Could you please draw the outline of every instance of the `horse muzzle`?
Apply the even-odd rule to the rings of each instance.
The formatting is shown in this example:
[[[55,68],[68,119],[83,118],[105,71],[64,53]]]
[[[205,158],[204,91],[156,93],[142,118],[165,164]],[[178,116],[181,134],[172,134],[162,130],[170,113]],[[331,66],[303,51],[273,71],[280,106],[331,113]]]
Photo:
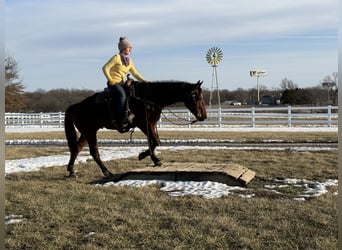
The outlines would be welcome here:
[[[208,116],[204,115],[198,114],[196,118],[198,121],[204,121],[207,117]]]

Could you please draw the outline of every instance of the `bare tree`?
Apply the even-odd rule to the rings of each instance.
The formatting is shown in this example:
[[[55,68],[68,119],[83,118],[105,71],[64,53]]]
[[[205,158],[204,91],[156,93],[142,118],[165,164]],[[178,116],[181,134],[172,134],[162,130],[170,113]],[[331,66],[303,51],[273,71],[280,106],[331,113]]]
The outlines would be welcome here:
[[[333,72],[332,75],[328,75],[326,76],[322,79],[322,83],[327,82],[335,83],[336,86],[338,79],[338,74],[337,72]]]
[[[16,61],[12,56],[6,55],[5,58],[5,112],[16,112],[21,111],[24,107],[24,97],[23,92],[24,88],[25,88],[21,78],[20,79],[18,65]]]
[[[328,75],[323,78],[321,82],[323,88],[327,89],[327,100],[328,104],[330,104],[337,105],[338,89],[338,76],[337,72],[333,72],[332,75]]]
[[[280,86],[282,90],[291,89],[297,89],[298,87],[298,85],[293,82],[293,81],[286,78],[285,78],[283,79],[282,80]]]

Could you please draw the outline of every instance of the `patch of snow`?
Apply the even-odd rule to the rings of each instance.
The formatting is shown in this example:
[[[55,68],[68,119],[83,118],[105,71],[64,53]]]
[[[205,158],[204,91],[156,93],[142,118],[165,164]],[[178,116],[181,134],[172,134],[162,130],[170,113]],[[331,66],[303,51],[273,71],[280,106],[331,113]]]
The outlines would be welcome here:
[[[87,238],[93,235],[95,235],[95,232],[92,232],[88,233],[88,234],[83,237],[86,238]]]
[[[110,187],[115,187],[124,186],[137,188],[140,187],[157,184],[161,186],[160,190],[168,193],[168,195],[173,197],[180,196],[196,195],[207,199],[218,198],[230,195],[231,194],[237,194],[233,191],[246,191],[246,188],[235,186],[229,186],[225,184],[215,182],[207,181],[198,182],[194,181],[176,181],[154,180],[124,180],[117,182],[108,182],[104,184],[97,184],[97,186]],[[308,198],[320,196],[328,192],[326,187],[331,186],[338,186],[338,180],[328,180],[322,183],[301,179],[286,179],[282,180],[275,179],[274,182],[281,183],[283,182],[287,184],[273,185],[265,185],[266,190],[279,194],[284,194],[274,189],[283,188],[292,186],[301,187],[304,189],[301,194],[294,198],[295,201],[304,201]],[[255,196],[255,194],[241,194],[237,193],[238,196],[242,198],[251,198]]]
[[[142,181],[131,181],[124,181],[103,184],[103,186],[123,186],[138,187],[155,184],[162,185],[161,190],[167,192],[169,196],[176,196],[197,195],[206,199],[217,198],[232,194],[236,194],[241,197],[246,198],[251,198],[255,196],[254,194],[245,194],[233,193],[237,190],[245,190],[244,188],[228,186],[221,183],[207,181],[205,182],[176,182],[160,180]],[[5,173],[8,174],[19,172],[24,172],[37,171],[42,168],[57,166],[66,166],[69,160],[69,151],[63,154],[22,159],[8,160],[5,161]],[[327,186],[334,186],[338,185],[338,180],[328,180],[323,183],[301,179],[274,179],[275,185],[265,185],[264,189],[278,194],[282,194],[275,189],[281,189],[290,186],[303,187],[304,190],[302,194],[295,198],[297,200],[302,200],[309,197],[314,197],[327,193]],[[142,151],[147,149],[145,146],[127,146],[123,147],[100,147],[99,152],[103,161],[107,161],[124,158],[135,157]],[[249,147],[205,146],[168,146],[164,147],[158,147],[158,151],[171,150],[175,151],[180,150],[269,150],[288,150],[288,148],[274,147]],[[82,151],[74,164],[78,164],[93,159],[87,151]],[[304,151],[338,150],[335,148],[310,148],[291,147],[290,150]],[[22,218],[11,218],[8,223],[15,223]],[[51,143],[65,143],[65,140],[52,140]],[[27,140],[26,143],[32,142],[32,140]],[[10,143],[16,144],[15,140]],[[37,140],[33,140],[35,143]]]
[[[307,199],[303,198],[293,198],[294,201],[301,201],[299,202],[304,201]]]
[[[255,194],[245,194],[247,195],[243,194],[239,194],[238,196],[242,198],[251,198],[255,196]]]
[[[261,140],[262,142],[267,143],[278,143],[287,142],[285,140],[275,139],[264,139],[266,140]]]
[[[222,132],[226,131],[233,132],[338,132],[338,126],[328,127],[313,127],[315,126],[307,127],[292,127],[282,126],[274,127],[276,126],[270,127],[265,126],[261,127],[247,127],[237,126],[213,127],[204,126],[200,127],[176,127],[166,127],[158,128],[159,131],[199,131]],[[52,127],[40,127],[34,126],[28,127],[30,126],[24,127],[18,126],[16,127],[13,126],[9,127],[5,127],[5,133],[24,133],[29,132],[27,133],[41,132],[64,131],[64,128]]]
[[[275,189],[279,189],[291,186],[303,188],[303,192],[299,195],[294,200],[300,201],[306,198],[317,197],[322,195],[328,192],[328,191],[327,187],[332,186],[338,186],[338,180],[334,179],[329,179],[325,182],[311,181],[303,179],[298,179],[289,178],[285,179],[274,179],[273,181],[281,184],[271,185],[265,185],[264,188],[269,189],[276,191]]]
[[[26,172],[37,171],[42,168],[46,168],[50,167],[67,165],[70,157],[68,152],[62,155],[44,156],[32,158],[28,158],[11,160],[5,160],[5,173],[8,174],[19,172]],[[109,161],[115,159],[128,158],[134,156],[136,156],[145,148],[141,147],[104,147],[98,150],[103,161]],[[75,164],[83,163],[87,161],[93,159],[87,151],[82,153],[76,158]]]
[[[18,172],[27,172],[36,171],[42,168],[67,165],[69,158],[69,153],[68,152],[58,155],[48,156],[44,156],[32,158],[9,160],[5,160],[5,173],[8,174]],[[110,160],[126,158],[137,156],[141,152],[147,148],[140,146],[131,147],[127,146],[128,147],[101,147],[99,151],[102,161],[110,161]],[[157,151],[169,150],[173,151],[182,150],[265,150],[269,151],[280,150],[286,150],[285,148],[277,147],[239,147],[217,146],[165,146],[157,147]],[[87,161],[93,159],[87,151],[82,151],[80,155],[76,158],[75,164],[83,163]],[[307,151],[338,150],[335,148],[313,148],[309,147],[304,149],[293,147],[293,150],[303,151]]]
[[[45,140],[31,139],[21,139],[19,140],[7,140],[5,141],[5,145],[43,145],[67,145],[67,144],[66,140],[49,139]]]
[[[168,195],[173,197],[178,196],[182,196],[195,195],[200,196],[206,199],[219,198],[225,196],[227,196],[236,190],[246,190],[245,188],[236,186],[230,186],[221,183],[209,181],[195,182],[197,181],[176,181],[154,180],[125,180],[117,182],[108,182],[104,184],[97,184],[97,186],[110,187],[108,186],[116,187],[123,186],[134,187],[134,188],[157,184],[161,186],[160,190],[168,193]],[[251,198],[246,196],[243,198]]]
[[[16,223],[19,223],[23,221],[24,220],[25,220],[22,215],[16,215],[13,214],[5,216],[5,225]]]

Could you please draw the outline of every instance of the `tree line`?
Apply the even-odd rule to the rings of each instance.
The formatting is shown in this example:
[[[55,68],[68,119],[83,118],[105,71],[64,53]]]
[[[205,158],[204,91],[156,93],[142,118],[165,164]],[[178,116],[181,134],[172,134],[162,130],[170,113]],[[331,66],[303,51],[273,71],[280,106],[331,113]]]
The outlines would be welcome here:
[[[14,104],[16,105],[6,107],[6,112],[52,112],[65,111],[68,106],[74,103],[78,102],[95,93],[93,90],[69,89],[54,89],[49,91],[39,90],[32,92],[23,92],[21,95],[22,101],[18,102],[9,102],[9,104]],[[337,104],[337,95],[333,95],[325,89],[321,87],[313,87],[302,89],[298,88],[282,90],[281,89],[275,90],[262,89],[260,92],[262,96],[272,96],[275,100],[279,100],[278,104],[289,105],[326,105],[330,104],[335,105]],[[233,101],[237,101],[244,105],[255,105],[256,103],[257,89],[239,89],[231,91],[225,89],[220,91],[221,102],[224,104]],[[203,94],[206,104],[209,103],[210,94],[209,90],[204,89]],[[217,95],[213,94],[212,105],[217,105]]]
[[[81,89],[54,89],[47,91],[41,89],[33,92],[24,92],[25,87],[23,81],[20,77],[19,72],[18,65],[15,59],[10,56],[5,56],[5,112],[54,112],[65,111],[68,106],[74,103],[78,102],[95,93],[93,90]],[[274,102],[266,104],[277,105],[337,105],[337,74],[333,72],[332,76],[327,76],[322,79],[322,84],[309,88],[299,88],[293,81],[286,78],[282,80],[278,89],[269,89],[264,86],[260,86],[259,91],[264,105],[267,100],[272,99]],[[257,105],[257,89],[254,88],[248,89],[239,88],[235,90],[230,90],[224,89],[219,92],[222,105],[237,102],[243,105]],[[209,104],[210,90],[204,88],[203,95],[206,103]],[[211,102],[213,106],[218,104],[217,93],[213,93]]]

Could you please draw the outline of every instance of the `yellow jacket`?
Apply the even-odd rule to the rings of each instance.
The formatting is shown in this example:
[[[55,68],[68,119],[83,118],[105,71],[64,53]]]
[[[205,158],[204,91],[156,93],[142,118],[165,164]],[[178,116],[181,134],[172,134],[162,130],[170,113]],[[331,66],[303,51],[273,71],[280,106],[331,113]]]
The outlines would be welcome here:
[[[129,63],[128,66],[123,65],[120,54],[116,54],[104,65],[102,69],[109,83],[109,85],[114,85],[118,83],[123,82],[125,81],[125,77],[128,72],[132,73],[133,76],[139,81],[143,82],[147,82],[137,71],[134,66],[132,59],[129,59]]]

